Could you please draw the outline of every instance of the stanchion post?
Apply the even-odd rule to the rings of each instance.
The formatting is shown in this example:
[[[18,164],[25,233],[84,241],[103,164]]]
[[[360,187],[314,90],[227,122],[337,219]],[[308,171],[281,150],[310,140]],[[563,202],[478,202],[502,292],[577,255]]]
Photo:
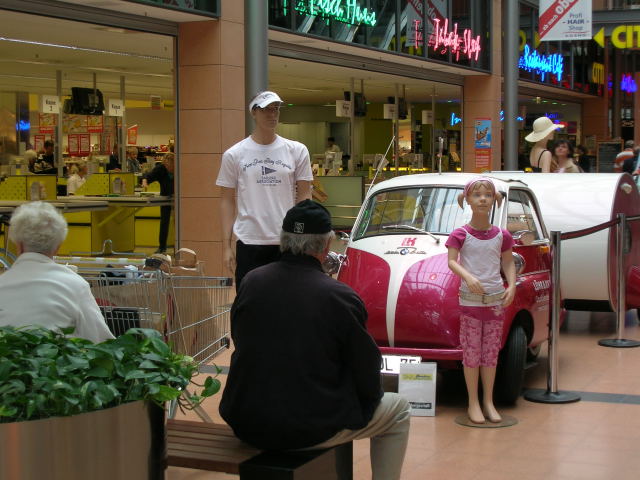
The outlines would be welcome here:
[[[616,229],[616,255],[617,277],[617,316],[616,339],[603,339],[598,341],[598,344],[602,346],[622,348],[640,347],[640,341],[625,339],[624,337],[626,306],[626,274],[624,245],[626,234],[626,215],[623,213],[618,213],[618,223]]]
[[[550,297],[548,347],[547,370],[547,387],[546,391],[536,390],[528,390],[524,395],[525,399],[533,402],[544,403],[568,403],[575,402],[580,400],[580,396],[571,392],[558,392],[558,369],[559,365],[558,354],[558,344],[560,324],[560,312],[561,308],[560,289],[560,269],[561,247],[561,232],[557,231],[551,231],[551,251],[552,257],[551,280],[551,293]]]

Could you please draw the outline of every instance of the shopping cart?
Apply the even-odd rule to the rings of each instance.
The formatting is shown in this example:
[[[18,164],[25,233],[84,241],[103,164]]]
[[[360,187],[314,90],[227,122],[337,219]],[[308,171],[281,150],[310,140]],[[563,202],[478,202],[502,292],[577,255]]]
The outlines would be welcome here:
[[[106,258],[84,257],[55,257],[56,262],[70,266],[90,284],[92,292],[112,333],[117,336],[132,328],[150,328],[160,331],[174,352],[191,356],[199,366],[211,360],[222,351],[229,347],[230,339],[231,278],[199,275],[174,275],[161,270],[162,263],[155,258]],[[201,408],[195,411],[204,421],[212,421]]]

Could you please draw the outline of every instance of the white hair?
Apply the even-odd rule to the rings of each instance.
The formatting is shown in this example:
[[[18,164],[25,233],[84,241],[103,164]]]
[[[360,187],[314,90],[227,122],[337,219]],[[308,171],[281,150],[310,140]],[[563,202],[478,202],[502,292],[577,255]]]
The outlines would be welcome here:
[[[25,252],[33,252],[48,255],[54,252],[62,243],[66,237],[68,231],[67,222],[61,213],[52,205],[46,202],[37,201],[21,205],[13,212],[10,222],[9,237],[15,243],[22,243]]]
[[[296,234],[282,231],[280,237],[280,249],[283,253],[288,252],[294,255],[318,255],[323,253],[329,241],[333,239],[335,235],[333,231],[322,234]]]

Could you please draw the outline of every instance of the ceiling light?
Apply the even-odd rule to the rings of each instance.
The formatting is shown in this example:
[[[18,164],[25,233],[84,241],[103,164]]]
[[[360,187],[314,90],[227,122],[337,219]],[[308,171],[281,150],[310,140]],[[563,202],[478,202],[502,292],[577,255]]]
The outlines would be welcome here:
[[[78,51],[96,53],[101,53],[122,56],[138,58],[151,60],[155,60],[171,62],[171,58],[156,56],[136,54],[132,53],[99,49],[70,45],[49,43],[5,37],[0,36],[0,41],[33,45],[74,50]]]
[[[298,87],[284,87],[285,89],[292,90],[308,92],[321,92],[324,90],[318,89],[314,89]]]

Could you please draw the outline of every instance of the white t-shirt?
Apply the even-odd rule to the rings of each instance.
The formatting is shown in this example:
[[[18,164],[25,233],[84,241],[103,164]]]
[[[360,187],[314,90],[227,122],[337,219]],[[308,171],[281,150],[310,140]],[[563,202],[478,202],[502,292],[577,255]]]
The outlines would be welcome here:
[[[287,211],[296,203],[296,181],[313,181],[308,149],[302,143],[284,138],[277,135],[275,141],[268,145],[257,144],[250,136],[228,149],[222,156],[222,162],[216,185],[236,189],[238,214],[234,223],[233,231],[237,238],[246,244],[265,245],[275,245],[279,244],[282,221]]]

